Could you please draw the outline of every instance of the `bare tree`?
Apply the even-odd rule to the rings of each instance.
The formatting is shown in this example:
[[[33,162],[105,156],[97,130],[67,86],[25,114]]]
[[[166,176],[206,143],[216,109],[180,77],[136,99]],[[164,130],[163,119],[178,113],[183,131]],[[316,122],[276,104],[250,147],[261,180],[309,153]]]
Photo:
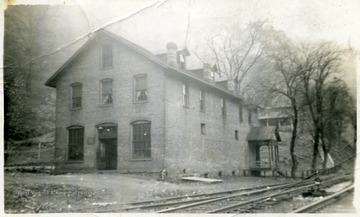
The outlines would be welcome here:
[[[311,167],[314,172],[317,164],[317,158],[319,154],[319,147],[320,145],[324,153],[323,167],[326,167],[328,155],[333,144],[340,141],[342,131],[344,124],[348,123],[348,116],[354,116],[351,100],[346,85],[336,76],[339,72],[343,55],[345,51],[332,42],[310,43],[302,43],[298,46],[284,35],[278,34],[272,34],[272,40],[268,41],[266,53],[267,67],[267,72],[263,70],[264,76],[258,82],[263,90],[267,98],[272,99],[277,99],[280,95],[291,107],[292,126],[293,126],[290,143],[290,153],[292,161],[291,176],[295,176],[298,163],[295,151],[296,140],[298,132],[299,117],[299,113],[308,115],[307,120],[310,128],[309,132],[313,140],[313,154]]]
[[[308,112],[310,116],[312,125],[311,135],[313,139],[313,154],[311,167],[312,171],[316,171],[317,159],[319,152],[319,145],[321,144],[324,150],[326,150],[326,142],[324,138],[325,120],[324,108],[325,104],[325,94],[330,81],[334,78],[333,75],[339,72],[339,69],[344,51],[335,44],[330,42],[323,42],[319,43],[303,43],[302,50],[303,62],[302,67],[304,71],[301,76],[304,96],[306,103]]]
[[[215,63],[216,67],[216,73],[221,77],[233,78],[239,90],[244,79],[254,66],[259,62],[260,58],[264,55],[265,45],[263,42],[263,36],[262,32],[264,31],[265,21],[250,22],[244,29],[238,27],[238,26],[230,28],[223,27],[207,35],[207,38],[205,44],[198,44],[194,52],[202,61],[204,58],[205,53],[210,57],[206,58],[209,62]]]
[[[303,103],[301,95],[301,75],[304,69],[303,69],[298,49],[291,40],[279,32],[272,35],[272,40],[268,41],[266,56],[268,62],[267,67],[267,72],[265,76],[262,76],[263,79],[257,79],[267,98],[274,100],[280,96],[284,99],[283,102],[291,106],[291,110],[290,114],[292,122],[292,128],[290,144],[290,152],[292,165],[291,170],[291,176],[294,177],[298,166],[297,155],[296,157],[295,150],[296,140],[298,132],[299,114],[300,109],[303,107]]]

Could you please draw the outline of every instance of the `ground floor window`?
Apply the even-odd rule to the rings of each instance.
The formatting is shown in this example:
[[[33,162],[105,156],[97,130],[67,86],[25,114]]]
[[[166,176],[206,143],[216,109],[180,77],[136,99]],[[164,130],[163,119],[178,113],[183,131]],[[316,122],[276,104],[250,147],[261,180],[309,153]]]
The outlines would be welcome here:
[[[84,144],[84,128],[80,126],[76,126],[68,128],[68,133],[69,137],[68,144],[68,160],[83,160]]]
[[[147,121],[139,121],[132,124],[132,156],[134,159],[139,158],[150,158],[151,156],[151,123]]]
[[[206,134],[206,130],[205,125],[204,123],[201,123],[200,127],[201,125],[201,134],[204,135]]]

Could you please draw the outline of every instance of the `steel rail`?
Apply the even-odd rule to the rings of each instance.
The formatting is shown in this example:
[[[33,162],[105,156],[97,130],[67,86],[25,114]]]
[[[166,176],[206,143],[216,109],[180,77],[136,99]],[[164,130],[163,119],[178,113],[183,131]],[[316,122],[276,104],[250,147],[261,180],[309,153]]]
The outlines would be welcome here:
[[[286,182],[286,183],[266,185],[257,186],[230,190],[207,193],[197,194],[185,196],[181,196],[162,198],[150,200],[139,201],[127,203],[118,204],[109,206],[99,207],[91,207],[85,208],[86,211],[93,210],[97,212],[107,212],[126,211],[140,209],[145,209],[162,207],[167,206],[187,204],[197,202],[203,201],[211,199],[219,198],[219,195],[226,194],[232,194],[238,192],[247,191],[249,192],[254,189],[265,189],[265,188],[289,185],[293,184],[295,182]],[[188,199],[186,200],[179,201],[173,202],[168,202],[175,200],[181,200],[182,199]],[[207,198],[190,199],[197,197],[205,197]],[[74,211],[83,211],[84,208]],[[140,205],[145,204],[147,205]]]
[[[294,213],[309,213],[314,212],[318,210],[332,202],[334,200],[338,200],[336,199],[342,196],[346,193],[350,192],[354,190],[354,185],[351,186],[346,188],[342,190],[324,198],[302,207],[291,212]]]
[[[293,189],[270,195],[264,196],[246,201],[242,202],[232,205],[224,207],[207,212],[208,213],[213,213],[228,212],[246,205],[256,203],[254,202],[266,201],[270,199],[270,198],[274,198],[282,195],[294,192],[305,189],[315,186],[315,184],[309,184],[309,185],[298,187],[294,189]]]
[[[86,210],[86,211],[93,210],[97,212],[107,212],[126,211],[130,210],[141,209],[156,208],[164,206],[177,205],[185,204],[194,202],[198,202],[211,199],[212,198],[220,198],[214,195],[230,194],[243,191],[250,191],[254,189],[261,189],[266,188],[293,184],[295,182],[286,182],[286,183],[256,186],[252,187],[242,188],[224,191],[220,191],[208,193],[197,194],[185,196],[180,196],[163,198],[148,200],[131,202],[127,203],[123,203],[109,206],[99,207],[90,206],[88,207],[84,207],[80,209],[72,210],[80,212]],[[208,198],[203,198],[173,202],[165,203],[168,201],[178,200],[191,198],[195,198],[197,197],[206,197]],[[140,205],[142,204],[149,204],[147,205]]]
[[[272,187],[264,189],[256,190],[228,196],[218,198],[210,199],[202,201],[189,204],[176,207],[169,208],[162,210],[156,212],[158,213],[166,213],[171,212],[182,209],[185,209],[202,205],[206,204],[220,201],[238,197],[245,196],[249,196],[254,194],[263,193],[269,191],[285,188],[293,185],[293,183],[289,183],[291,184],[287,184],[279,186]],[[311,181],[312,182],[311,180],[307,180],[306,183]],[[163,205],[166,206],[166,204]]]
[[[188,205],[184,205],[180,207],[176,207],[163,210],[159,211],[160,212],[165,212],[172,209],[174,210],[179,209],[183,209],[183,207],[190,208],[188,207],[197,206],[199,202],[200,203],[204,202],[204,204],[208,203],[208,201],[217,200],[224,200],[229,198],[241,196],[254,194],[259,193],[261,193],[265,191],[273,190],[284,187],[285,186],[289,186],[293,184],[291,183],[287,183],[289,184],[277,185],[272,188],[269,187],[264,189],[250,191],[239,194],[222,197],[214,196],[206,198],[190,200],[186,201],[182,201],[166,203],[154,204],[140,206],[136,206],[125,208],[122,209],[124,210],[143,209],[150,208],[154,208],[168,206],[185,204],[189,204]],[[246,189],[246,190],[250,190],[254,188],[248,188],[250,189]],[[216,195],[215,193],[211,193],[211,195]],[[222,191],[221,194],[223,194]]]
[[[151,200],[139,201],[132,202],[124,204],[125,205],[136,205],[150,203],[155,203],[159,202],[175,200],[191,198],[198,197],[206,196],[210,196],[224,194],[229,194],[237,192],[245,191],[249,190],[265,188],[278,186],[283,185],[292,184],[295,182],[286,182],[286,183],[266,185],[257,186],[253,187],[242,188],[230,190],[213,192],[209,193],[196,194],[184,196],[180,196],[163,198],[155,199]]]
[[[213,213],[228,212],[246,205],[258,202],[264,202],[270,199],[271,198],[275,198],[282,195],[291,193],[302,190],[314,187],[317,184],[309,184],[311,185],[307,185],[284,191],[270,195],[265,196],[257,198],[247,201],[242,202],[232,205],[224,207],[207,212],[208,213]],[[339,177],[332,180],[327,180],[322,183],[331,183],[337,180],[340,180],[346,178],[344,177]]]

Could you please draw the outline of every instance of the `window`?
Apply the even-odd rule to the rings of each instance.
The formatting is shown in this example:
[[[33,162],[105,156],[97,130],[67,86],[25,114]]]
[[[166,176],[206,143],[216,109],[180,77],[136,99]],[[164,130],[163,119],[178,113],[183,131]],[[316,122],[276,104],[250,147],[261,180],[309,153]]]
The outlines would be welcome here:
[[[201,112],[205,112],[205,93],[202,89],[200,92],[200,110]]]
[[[251,124],[252,122],[252,116],[250,108],[248,111],[248,123]]]
[[[142,122],[137,122],[132,124],[132,155],[134,159],[143,158],[150,158],[151,156],[151,126],[150,122],[140,121]]]
[[[140,76],[136,76],[134,81],[135,83],[135,102],[138,102],[147,101],[147,77],[146,75],[142,75]]]
[[[102,102],[101,100],[102,105],[111,105],[113,102],[113,95],[112,80],[110,79],[106,79],[102,81],[101,80],[102,90]]]
[[[84,128],[80,126],[76,126],[68,128],[68,133],[69,137],[68,144],[68,160],[80,161],[83,160],[83,156],[84,138]]]
[[[187,84],[183,84],[183,91],[182,89],[183,93],[183,106],[185,107],[189,107],[189,86]]]
[[[238,137],[238,130],[235,130],[235,140],[236,140],[240,139]]]
[[[224,98],[222,98],[221,101],[221,108],[222,116],[225,117],[226,115],[226,103]]]
[[[201,134],[204,135],[206,134],[206,130],[204,122],[203,124],[202,122],[200,128],[201,126]]]
[[[113,66],[113,48],[111,44],[103,44],[102,47],[102,69],[106,69],[114,67]]]
[[[78,83],[75,83],[71,85],[71,108],[75,109],[76,108],[81,108],[82,104],[82,84]]]
[[[239,105],[239,119],[242,124],[243,121],[243,109],[242,105]]]

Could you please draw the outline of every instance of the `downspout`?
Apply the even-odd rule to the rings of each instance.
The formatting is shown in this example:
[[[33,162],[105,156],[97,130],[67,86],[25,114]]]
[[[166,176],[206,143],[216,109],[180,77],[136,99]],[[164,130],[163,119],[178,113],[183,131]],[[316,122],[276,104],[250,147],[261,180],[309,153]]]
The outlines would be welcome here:
[[[162,165],[163,169],[167,169],[167,171],[169,171],[166,167],[166,158],[167,156],[166,151],[167,139],[168,139],[166,135],[166,125],[167,127],[166,118],[167,114],[166,105],[166,96],[167,92],[165,87],[166,83],[166,69],[164,69],[163,72],[163,78],[164,78],[162,82],[163,96],[163,133],[164,137],[163,142],[163,160]]]

